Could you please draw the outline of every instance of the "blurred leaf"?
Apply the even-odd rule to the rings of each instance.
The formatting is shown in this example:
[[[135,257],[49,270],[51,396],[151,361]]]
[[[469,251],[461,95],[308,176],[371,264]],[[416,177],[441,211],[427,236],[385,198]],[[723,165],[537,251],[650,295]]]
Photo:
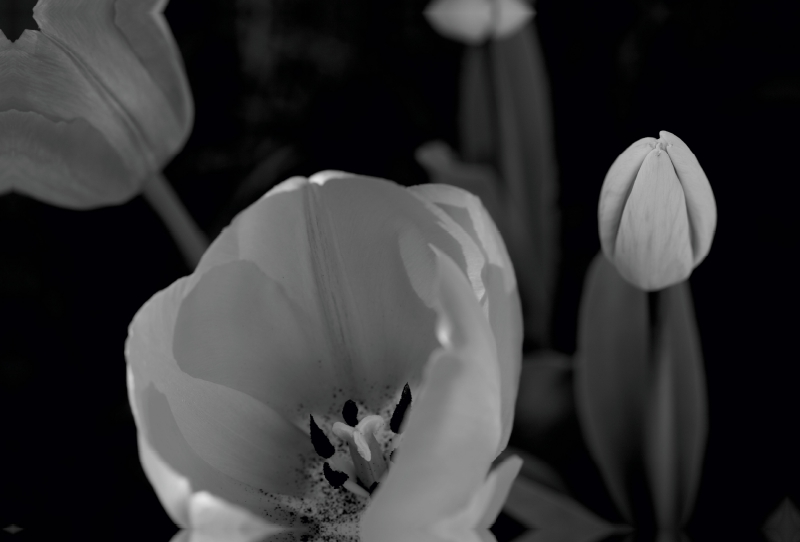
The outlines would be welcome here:
[[[492,465],[497,465],[503,462],[507,457],[517,456],[524,461],[518,476],[525,477],[555,491],[568,495],[569,493],[567,487],[556,470],[547,463],[527,451],[509,445],[494,461]]]
[[[642,456],[643,428],[648,385],[649,338],[647,294],[626,282],[602,253],[598,253],[589,267],[580,308],[577,352],[574,378],[576,407],[584,437],[611,494],[624,518],[632,523],[632,483]]]
[[[572,499],[521,475],[514,482],[503,510],[508,515],[528,527],[536,529],[533,533],[528,533],[518,540],[524,540],[542,542],[586,542],[598,540],[612,533],[631,529],[627,526],[612,525],[599,518]]]
[[[528,24],[519,31],[506,38],[493,41],[489,44],[492,64],[497,115],[497,164],[504,183],[507,220],[510,234],[507,244],[516,269],[521,292],[526,308],[526,330],[530,339],[543,346],[549,343],[549,324],[558,254],[558,224],[556,164],[551,113],[550,91],[543,57],[534,24]]]
[[[495,107],[486,47],[471,46],[465,48],[462,63],[460,81],[460,96],[458,113],[461,153],[465,161],[476,163],[480,162],[492,163],[495,155],[496,141],[494,111]]]
[[[574,409],[572,381],[572,360],[570,356],[554,350],[539,350],[524,356],[520,377],[514,423],[518,437],[523,442],[530,443],[546,441],[552,430],[568,417]]]
[[[776,510],[774,510],[765,523],[763,530],[767,538],[772,542],[795,542],[800,539],[800,512],[792,501],[787,497],[781,503]]]
[[[655,360],[653,390],[649,414],[646,450],[646,459],[658,522],[662,528],[673,528],[685,524],[690,517],[699,483],[707,434],[708,415],[703,361],[688,282],[685,281],[659,292],[659,315],[655,343]]]

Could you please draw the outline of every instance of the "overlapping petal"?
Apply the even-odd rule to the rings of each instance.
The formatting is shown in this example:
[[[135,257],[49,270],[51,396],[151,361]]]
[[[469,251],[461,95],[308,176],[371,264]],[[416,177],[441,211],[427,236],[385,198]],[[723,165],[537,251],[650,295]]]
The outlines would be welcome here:
[[[146,179],[180,149],[187,137],[193,121],[193,102],[177,48],[161,13],[165,0],[77,0],[69,2],[40,0],[33,12],[41,31],[26,30],[15,43],[0,36],[0,176],[0,191],[16,190],[57,205],[75,208],[87,208],[123,202],[136,194]]]
[[[414,194],[433,204],[456,222],[475,242],[481,249],[487,262],[483,278],[487,293],[482,301],[494,335],[498,359],[501,369],[503,433],[497,450],[498,454],[507,446],[513,424],[517,391],[521,370],[522,341],[523,337],[522,315],[514,270],[504,242],[489,214],[478,198],[466,191],[449,185],[431,184],[409,188]]]
[[[301,476],[314,453],[307,432],[308,414],[337,414],[346,399],[355,399],[377,413],[406,381],[417,398],[425,366],[437,345],[437,311],[442,313],[437,275],[444,257],[466,286],[457,293],[476,305],[480,339],[472,360],[491,378],[479,380],[484,397],[469,408],[484,406],[483,433],[477,452],[489,447],[487,467],[473,481],[477,491],[513,422],[513,410],[503,413],[504,404],[514,405],[519,369],[521,323],[513,269],[495,227],[475,198],[448,186],[436,197],[423,196],[387,181],[336,172],[323,172],[308,179],[293,178],[275,188],[234,220],[209,248],[194,273],[154,296],[139,312],[130,326],[126,352],[130,373],[131,401],[142,440],[179,478],[161,476],[162,469],[146,470],[163,502],[177,522],[187,521],[184,478],[194,492],[204,491],[285,528],[302,527],[275,495],[303,496],[306,487]],[[482,511],[510,486],[506,469],[492,488],[482,489]],[[461,350],[442,352],[441,368],[456,368]],[[444,372],[425,386],[450,386]],[[451,329],[462,334],[455,343],[467,342],[465,323]],[[446,455],[453,442],[433,440],[442,447],[438,455]],[[450,395],[436,393],[430,400],[437,404]],[[471,494],[461,494],[460,511]],[[459,439],[448,429],[448,440]]]
[[[485,361],[496,356],[491,329],[479,306],[469,294],[469,285],[451,258],[432,247],[438,266],[436,287],[438,320],[437,335],[442,346],[433,353],[425,371],[424,385],[409,416],[401,448],[397,450],[394,464],[363,516],[361,525],[363,540],[383,540],[394,542],[405,540],[481,540],[477,531],[489,522],[485,516],[487,511],[497,512],[498,507],[490,495],[507,492],[522,462],[509,458],[510,465],[497,468],[503,483],[494,478],[484,481],[501,437],[500,379],[497,366]]]

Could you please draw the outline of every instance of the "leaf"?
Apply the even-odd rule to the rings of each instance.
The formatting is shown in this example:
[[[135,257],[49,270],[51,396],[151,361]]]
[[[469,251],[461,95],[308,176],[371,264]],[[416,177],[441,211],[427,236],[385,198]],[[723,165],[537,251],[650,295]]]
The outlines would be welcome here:
[[[609,534],[630,528],[626,526],[613,525],[600,518],[569,497],[522,476],[518,476],[512,486],[503,511],[517,521],[530,528],[536,529],[535,534],[541,538],[529,538],[538,542],[587,542],[599,539]]]
[[[558,220],[557,200],[557,176],[551,115],[550,91],[543,59],[534,25],[528,25],[509,37],[493,41],[490,46],[497,114],[497,164],[504,183],[507,220],[510,232],[508,247],[518,273],[521,294],[526,306],[526,329],[528,337],[543,346],[548,342],[553,287],[557,262]]]
[[[647,402],[649,345],[647,294],[626,282],[602,253],[598,253],[588,269],[579,316],[578,347],[575,363],[575,391],[576,407],[583,434],[594,459],[597,463],[612,497],[626,520],[632,523],[633,515],[632,502],[634,486],[638,482],[636,468],[641,463],[644,419],[643,414]]]
[[[688,282],[685,281],[659,292],[659,326],[656,332],[656,353],[652,399],[650,407],[646,449],[646,461],[659,527],[670,528],[684,525],[690,517],[700,479],[704,450],[707,437],[708,413],[702,355]]]

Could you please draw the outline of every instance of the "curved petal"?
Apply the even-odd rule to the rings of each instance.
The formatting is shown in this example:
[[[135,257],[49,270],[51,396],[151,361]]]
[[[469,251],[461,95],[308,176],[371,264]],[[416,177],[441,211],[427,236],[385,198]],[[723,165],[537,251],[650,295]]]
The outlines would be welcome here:
[[[189,375],[243,392],[269,406],[288,420],[303,427],[307,417],[306,411],[326,413],[331,405],[330,383],[336,379],[323,341],[319,337],[321,330],[308,327],[306,322],[312,321],[286,294],[280,284],[266,276],[254,262],[239,260],[217,266],[205,272],[181,303],[175,326],[173,353],[179,368]]]
[[[174,86],[174,79],[184,77],[182,70],[169,79],[164,76],[165,64],[172,69],[181,69],[178,53],[170,39],[163,37],[169,35],[162,17],[156,14],[161,3],[124,0],[77,0],[67,3],[56,0],[40,0],[34,10],[34,17],[42,33],[64,50],[69,52],[71,62],[85,77],[107,93],[105,99],[114,103],[120,110],[117,122],[125,121],[141,140],[145,159],[155,168],[161,167],[166,159],[178,151],[185,141],[191,127],[191,116],[186,114],[185,106],[175,110],[164,92]],[[155,79],[147,69],[156,66],[153,56],[162,56]],[[149,60],[144,66],[137,53]],[[145,49],[143,41],[149,41],[150,50]],[[117,26],[117,21],[122,21],[122,28]]]
[[[283,182],[238,216],[209,249],[198,266],[198,272],[238,258],[255,262],[267,277],[280,284],[287,297],[308,320],[304,325],[318,335],[334,378],[326,383],[338,398],[359,400],[376,413],[409,381],[414,389],[423,365],[436,346],[435,313],[431,307],[430,286],[435,267],[427,243],[432,243],[455,259],[463,270],[471,270],[477,288],[482,288],[481,267],[482,253],[459,227],[462,238],[457,240],[419,200],[400,186],[385,180],[334,172],[321,172],[308,180],[298,177]]]
[[[428,184],[408,188],[415,194],[438,207],[457,223],[475,242],[481,249],[488,263],[484,269],[483,282],[487,292],[484,301],[497,347],[497,359],[500,363],[503,431],[497,451],[498,455],[507,445],[513,425],[514,415],[521,369],[523,329],[520,301],[517,291],[514,269],[502,238],[490,216],[477,197],[459,188],[448,185]]]
[[[227,502],[207,492],[203,491],[192,495],[189,505],[189,511],[192,533],[190,540],[194,542],[210,542],[214,541],[239,542],[258,542],[270,535],[286,532],[287,528],[272,524],[244,509]]]
[[[114,4],[114,24],[124,36],[131,49],[166,99],[175,115],[178,126],[188,137],[194,118],[194,105],[180,52],[162,12],[169,0],[116,0]]]
[[[395,454],[395,462],[362,516],[361,533],[366,540],[380,539],[382,531],[429,530],[438,522],[465,509],[484,482],[501,435],[499,371],[494,363],[487,363],[495,354],[491,331],[462,273],[449,257],[432,247],[437,259],[437,294],[439,317],[437,332],[442,347],[433,353],[426,369],[422,389],[410,412],[401,447]],[[482,516],[468,518],[472,525],[477,525]]]
[[[139,186],[134,180],[137,174],[121,158],[102,133],[82,118],[78,118],[68,121],[53,121],[35,111],[0,111],[0,193],[13,189],[32,197],[66,208],[84,209],[104,205],[118,204],[131,198],[137,193]]]
[[[659,131],[660,138],[668,143],[666,150],[672,162],[686,197],[686,203],[690,226],[694,261],[695,267],[707,256],[715,233],[717,218],[717,212],[715,200],[708,180],[696,157],[681,139],[666,131]]]
[[[26,31],[17,41],[0,49],[0,115],[4,116],[3,158],[11,165],[2,172],[15,188],[30,192],[48,192],[57,173],[66,175],[65,187],[54,195],[55,204],[64,199],[69,206],[83,208],[108,202],[116,203],[131,195],[131,187],[139,183],[154,166],[145,159],[139,138],[104,89],[96,86],[73,64],[69,54],[40,32]],[[108,182],[108,188],[99,188]],[[84,163],[78,159],[92,160]],[[55,168],[66,166],[65,170]]]
[[[172,336],[179,304],[185,295],[189,281],[181,279],[165,290],[157,294],[140,309],[130,326],[125,354],[132,375],[130,395],[138,429],[155,452],[174,470],[187,478],[195,491],[204,490],[260,515],[267,513],[272,520],[283,525],[293,525],[300,520],[292,518],[269,491],[301,496],[305,488],[304,461],[314,454],[310,441],[300,430],[260,402],[230,388],[196,379],[182,372],[172,356]]]
[[[668,155],[658,147],[648,153],[641,165],[623,210],[616,239],[613,260],[619,272],[626,280],[647,291],[658,290],[674,284],[687,278],[693,269],[693,260],[685,195]]]
[[[656,138],[646,137],[633,143],[614,160],[605,177],[601,190],[598,207],[598,225],[601,244],[604,254],[610,259],[614,257],[616,243],[616,239],[624,207],[643,161],[649,152],[653,149],[657,142]]]

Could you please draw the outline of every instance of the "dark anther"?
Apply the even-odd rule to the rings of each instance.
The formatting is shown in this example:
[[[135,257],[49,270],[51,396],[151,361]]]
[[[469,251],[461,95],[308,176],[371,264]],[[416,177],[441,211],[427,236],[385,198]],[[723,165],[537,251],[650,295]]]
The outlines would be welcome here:
[[[313,418],[310,414],[310,434],[313,446],[317,454],[326,459],[330,458],[335,453],[335,449],[323,431],[318,427]]]
[[[378,486],[378,482],[376,480],[370,487],[368,490],[369,493],[372,494]]]
[[[400,427],[403,421],[406,412],[411,403],[411,392],[408,384],[406,384],[403,389],[401,398],[395,409],[390,421],[390,429],[395,433],[400,433]]]
[[[349,477],[346,473],[337,471],[333,469],[329,466],[328,462],[325,462],[323,466],[323,471],[325,477],[332,487],[337,488],[343,485],[344,483]]]
[[[358,408],[354,401],[350,400],[347,400],[344,405],[342,412],[343,417],[346,423],[352,427],[357,426],[358,422],[357,416],[358,412]]]
[[[395,450],[392,450],[390,454],[390,456],[389,460],[392,462],[394,462],[393,456],[395,452]]]

